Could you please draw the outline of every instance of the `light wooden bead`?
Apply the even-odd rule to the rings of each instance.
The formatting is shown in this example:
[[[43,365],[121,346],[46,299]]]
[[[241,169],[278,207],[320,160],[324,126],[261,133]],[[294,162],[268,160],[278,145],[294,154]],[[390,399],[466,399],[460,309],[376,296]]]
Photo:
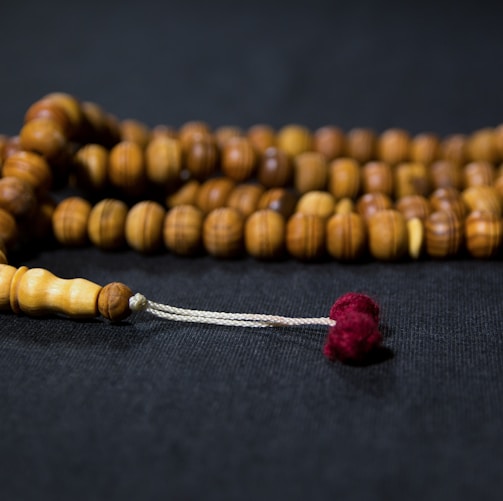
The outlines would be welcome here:
[[[190,205],[178,205],[167,212],[164,222],[163,233],[164,243],[168,250],[178,255],[185,256],[195,255],[201,249],[203,223],[204,217],[202,211],[195,207]]]
[[[315,190],[324,190],[327,184],[328,172],[328,167],[325,158],[321,153],[315,152],[306,152],[296,156],[294,159],[294,186],[300,194]]]
[[[197,195],[201,185],[197,180],[191,180],[186,183],[178,190],[174,193],[166,197],[166,205],[170,208],[181,205],[195,205],[197,199]]]
[[[406,221],[402,214],[396,210],[388,209],[376,213],[369,218],[367,223],[368,227],[369,249],[373,257],[379,260],[386,261],[396,261],[401,259],[408,251],[408,238]]]
[[[257,209],[260,199],[264,193],[264,189],[262,186],[253,184],[240,184],[232,190],[227,200],[227,206],[236,209],[246,218],[252,214]]]
[[[285,245],[285,219],[278,213],[268,209],[257,211],[248,218],[245,225],[245,246],[247,253],[256,258],[266,260],[278,258],[283,254]]]
[[[376,155],[377,143],[376,134],[370,129],[360,128],[356,128],[349,131],[346,141],[346,147],[347,155],[360,163],[365,163],[375,159]]]
[[[412,217],[414,218],[407,220],[408,248],[409,256],[413,259],[418,259],[421,255],[424,244],[424,222],[419,218]]]
[[[274,147],[270,147],[264,151],[258,167],[258,180],[265,188],[283,187],[287,186],[291,181],[293,174],[293,166],[290,157],[281,149]]]
[[[294,157],[300,154],[312,150],[312,139],[311,132],[306,127],[295,124],[285,126],[278,131],[277,142],[278,147],[286,152],[290,156]]]
[[[12,214],[17,219],[25,219],[33,215],[37,205],[37,200],[31,185],[17,177],[7,176],[0,179],[0,208],[4,209]]]
[[[394,182],[395,192],[395,198],[399,199],[405,196],[412,195],[421,195],[425,196],[429,194],[430,188],[430,183],[428,170],[424,164],[420,163],[402,163],[397,166],[395,170],[395,178]]]
[[[213,178],[206,181],[199,188],[196,199],[196,205],[206,214],[217,208],[226,206],[227,202],[231,193],[235,187],[234,181],[225,177]]]
[[[347,198],[356,199],[360,189],[360,166],[356,161],[350,158],[339,158],[331,162],[328,169],[328,191],[338,200],[342,198]]]
[[[227,142],[232,139],[238,137],[238,138],[243,136],[243,131],[239,127],[235,126],[222,126],[215,129],[214,134],[215,139],[217,144],[220,149],[223,149]]]
[[[271,209],[281,214],[287,220],[294,212],[297,202],[297,197],[292,192],[282,188],[274,188],[264,192],[259,201],[258,205],[258,209]]]
[[[144,157],[142,148],[136,142],[127,141],[123,141],[114,146],[110,152],[109,159],[109,180],[112,185],[120,190],[128,196],[139,196],[145,191],[146,179]]]
[[[381,160],[392,165],[404,162],[408,160],[410,156],[410,142],[411,142],[409,134],[405,131],[401,129],[388,129],[381,134],[378,143],[378,155]]]
[[[459,163],[446,160],[441,160],[433,163],[430,167],[430,175],[433,189],[452,187],[459,190],[463,188],[463,179],[462,170]]]
[[[393,205],[391,198],[383,193],[376,192],[378,193],[369,193],[364,195],[358,199],[356,206],[358,213],[362,215],[365,220],[369,219],[372,215],[379,211],[384,210],[391,209]]]
[[[362,186],[362,191],[365,193],[374,193],[379,192],[389,196],[391,196],[393,192],[393,172],[391,166],[384,162],[373,161],[365,164],[362,168],[361,174]]]
[[[495,163],[498,157],[498,153],[496,148],[494,130],[490,128],[485,128],[475,132],[468,138],[467,147],[468,158],[472,161],[485,161],[491,163]]]
[[[327,251],[333,258],[343,261],[353,261],[359,259],[363,254],[366,248],[367,238],[367,233],[365,224],[363,218],[359,214],[353,213],[342,213],[334,215],[328,220],[326,232],[326,239]]]
[[[411,149],[411,161],[428,165],[429,165],[439,158],[440,152],[440,142],[437,136],[431,133],[422,133],[417,135],[412,139],[410,147]]]
[[[260,124],[252,126],[248,131],[246,135],[255,149],[259,154],[264,153],[267,149],[276,145],[276,135],[274,129],[267,125]]]
[[[318,152],[324,155],[327,161],[331,161],[344,155],[345,147],[345,138],[344,134],[340,128],[333,126],[325,126],[315,130],[313,137],[313,149]]]
[[[94,245],[105,250],[112,250],[117,249],[123,246],[125,242],[125,224],[128,212],[127,206],[123,201],[112,199],[104,199],[94,206],[91,211],[88,222],[88,234],[89,238]]]
[[[203,225],[203,240],[204,246],[208,253],[214,257],[221,258],[232,258],[238,256],[241,252],[243,247],[244,225],[244,221],[243,217],[239,211],[235,209],[227,207],[222,207],[210,212],[206,218]]]
[[[183,149],[187,149],[192,142],[196,139],[206,136],[210,135],[210,128],[208,124],[204,122],[200,121],[189,121],[182,125],[183,126],[179,129],[178,136],[181,142]]]
[[[475,161],[466,165],[463,170],[465,187],[480,186],[491,186],[494,182],[496,173],[493,165],[486,161]]]
[[[449,211],[454,213],[459,220],[463,220],[466,214],[467,209],[459,191],[454,188],[439,188],[433,192],[429,198],[432,212],[443,211]]]
[[[286,246],[289,254],[297,259],[304,261],[310,261],[319,259],[325,254],[325,221],[321,217],[310,214],[295,213],[288,220],[286,231]]]
[[[256,165],[256,156],[255,151],[251,143],[247,138],[241,137],[234,137],[226,142],[222,149],[221,166],[223,173],[230,178],[237,182],[241,182],[246,180],[252,176]]]
[[[302,195],[297,204],[296,211],[305,214],[311,214],[316,215],[324,219],[326,219],[334,214],[335,206],[335,199],[330,193],[321,191],[312,191]]]
[[[464,202],[467,207],[469,212],[476,211],[482,211],[489,212],[501,217],[502,211],[502,201],[497,190],[492,186],[474,186],[464,190],[461,195]]]
[[[201,135],[203,136],[198,136],[186,147],[185,160],[186,167],[195,178],[201,180],[208,178],[215,172],[218,158],[218,153],[217,146],[213,137],[209,135]]]
[[[0,240],[4,243],[7,248],[11,248],[17,243],[18,235],[18,228],[16,222],[14,218],[10,213],[5,210],[0,208]]]
[[[81,246],[86,244],[88,240],[88,227],[89,217],[92,209],[91,204],[82,198],[78,197],[69,197],[60,202],[57,206],[52,216],[52,226],[54,235],[58,242],[65,246]]]
[[[179,180],[182,167],[182,148],[179,140],[165,136],[160,136],[151,140],[147,146],[145,152],[146,174],[147,178],[153,183],[157,185],[166,187],[169,189],[177,184]]]
[[[143,201],[134,205],[128,212],[125,224],[125,237],[128,244],[132,249],[142,253],[151,253],[156,251],[161,247],[163,236],[163,228],[165,213],[164,208],[156,202],[152,201]]]
[[[20,142],[22,149],[35,152],[40,154],[50,161],[60,156],[62,151],[66,145],[67,140],[64,135],[63,131],[57,123],[47,118],[36,118],[26,123],[22,128],[20,132]]]
[[[354,212],[355,212],[355,204],[353,200],[349,198],[342,198],[336,203],[334,211],[337,214],[348,214]]]
[[[403,197],[396,202],[396,207],[403,215],[407,221],[411,219],[417,219],[424,221],[428,217],[431,212],[431,208],[429,200],[424,197],[420,195],[409,195],[404,197]]]
[[[50,187],[52,182],[52,174],[48,164],[44,158],[37,154],[32,152],[19,151],[14,153],[5,160],[2,171],[3,176],[13,176],[23,180],[30,184],[38,195],[46,193]]]
[[[492,213],[478,211],[474,211],[469,214],[465,221],[465,241],[467,249],[473,257],[485,259],[493,257],[497,254],[501,246],[502,241],[503,229],[502,221],[501,217]]]
[[[441,258],[453,257],[458,253],[463,239],[463,229],[460,221],[454,212],[448,211],[440,211],[438,212],[433,212],[427,219],[425,223],[425,235],[426,251],[430,257]]]
[[[151,135],[149,127],[145,124],[137,120],[133,119],[125,119],[120,122],[120,138],[122,142],[133,142],[142,148],[142,149],[146,147],[150,140]]]
[[[113,282],[103,287],[99,293],[98,298],[98,312],[104,317],[114,322],[118,322],[123,320],[129,316],[131,312],[129,305],[129,300],[133,295],[132,290],[124,284],[119,282]]]
[[[87,144],[78,150],[74,157],[73,164],[78,185],[84,189],[93,192],[103,191],[107,184],[108,170],[108,152],[105,147],[98,144]]]
[[[465,135],[459,134],[447,136],[442,142],[441,145],[441,158],[445,160],[453,162],[454,164],[461,165],[466,162],[467,154],[467,139]]]

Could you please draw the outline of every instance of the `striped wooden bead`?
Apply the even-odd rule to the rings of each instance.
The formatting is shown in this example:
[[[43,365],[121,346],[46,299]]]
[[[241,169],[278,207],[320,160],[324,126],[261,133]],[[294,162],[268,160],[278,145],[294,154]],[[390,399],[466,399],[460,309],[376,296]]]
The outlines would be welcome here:
[[[450,211],[439,211],[431,213],[425,222],[425,236],[426,250],[429,256],[435,258],[443,258],[452,257],[458,254],[463,240],[463,227],[460,221],[454,212]]]

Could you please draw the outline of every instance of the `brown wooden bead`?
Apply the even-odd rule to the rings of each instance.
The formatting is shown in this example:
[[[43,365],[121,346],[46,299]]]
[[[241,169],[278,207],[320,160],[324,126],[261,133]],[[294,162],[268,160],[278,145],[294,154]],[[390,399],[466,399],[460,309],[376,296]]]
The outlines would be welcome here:
[[[150,137],[151,141],[155,139],[161,138],[165,138],[178,139],[178,134],[174,127],[168,125],[162,124],[158,124],[152,128]]]
[[[87,144],[78,150],[75,155],[73,164],[77,182],[79,187],[92,192],[100,192],[106,187],[108,174],[108,160],[109,154],[105,147],[97,144]]]
[[[7,145],[9,140],[8,136],[1,134],[0,135],[0,168],[3,163],[6,157],[6,154],[5,156]]]
[[[293,166],[289,156],[281,149],[274,147],[270,147],[264,151],[258,167],[258,179],[261,184],[267,188],[280,187],[285,187],[290,183],[293,175]]]
[[[4,161],[8,158],[15,153],[22,151],[23,151],[21,146],[19,134],[15,136],[8,137],[8,138],[4,147],[3,155]]]
[[[342,198],[347,198],[356,199],[360,188],[360,166],[356,161],[350,158],[339,158],[331,162],[328,168],[329,175],[328,186],[328,191],[338,200]]]
[[[37,205],[37,200],[31,185],[25,181],[16,177],[7,176],[0,179],[0,208],[4,209],[11,213],[16,219],[25,219],[33,215]]]
[[[422,252],[424,245],[424,222],[419,218],[414,217],[407,220],[408,248],[409,256],[413,259],[418,259]]]
[[[441,211],[449,211],[454,213],[459,220],[463,220],[466,214],[466,207],[459,191],[454,188],[439,188],[432,193],[430,197],[430,203],[432,212]]]
[[[360,163],[366,163],[376,158],[377,141],[376,134],[370,129],[360,128],[356,128],[349,131],[346,141],[346,151],[348,156]]]
[[[247,220],[245,226],[245,246],[247,253],[256,258],[268,260],[278,258],[283,254],[285,245],[285,219],[278,213],[268,209],[260,210],[252,214]]]
[[[256,164],[256,156],[254,148],[249,140],[243,137],[234,137],[226,142],[222,149],[221,166],[223,173],[230,178],[237,182],[241,182],[250,178],[254,171]]]
[[[178,183],[182,169],[182,148],[179,140],[165,136],[159,136],[152,139],[146,148],[145,153],[146,175],[151,182],[157,185],[166,187],[169,189]]]
[[[344,156],[345,146],[345,138],[344,134],[340,128],[333,126],[325,126],[315,130],[313,137],[313,149],[318,152],[324,155],[327,161],[331,161],[336,158]]]
[[[190,173],[197,179],[202,180],[208,178],[215,172],[218,158],[218,150],[214,138],[209,135],[201,135],[194,139],[186,148],[185,160],[186,166]]]
[[[464,190],[461,195],[464,202],[467,207],[469,212],[476,211],[482,211],[489,212],[501,217],[502,211],[502,200],[497,190],[492,186],[474,186]]]
[[[417,218],[423,221],[428,217],[431,212],[431,208],[429,200],[424,197],[420,195],[408,195],[398,200],[396,204],[396,208],[401,212],[407,221],[414,218]]]
[[[478,211],[470,213],[465,220],[464,227],[466,247],[469,252],[473,257],[485,259],[493,257],[497,254],[501,246],[503,231],[503,226],[501,217],[492,213]]]
[[[210,128],[208,124],[204,122],[200,121],[189,121],[182,125],[178,132],[178,136],[181,142],[183,149],[187,149],[194,140],[198,140],[202,137],[210,135]]]
[[[200,183],[195,180],[191,180],[186,183],[180,187],[181,188],[166,198],[166,205],[170,208],[181,205],[195,205],[197,199],[197,195],[200,188]]]
[[[467,156],[467,139],[465,135],[459,134],[447,136],[442,142],[441,145],[441,158],[448,161],[452,162],[458,165],[461,165],[465,163]]]
[[[5,245],[9,249],[13,247],[17,243],[18,235],[18,228],[16,222],[14,218],[10,213],[5,210],[0,208],[0,239]]]
[[[395,173],[394,187],[395,189],[395,198],[399,199],[405,196],[412,195],[417,195],[428,196],[430,189],[430,183],[428,170],[424,164],[420,163],[402,163],[396,166]]]
[[[276,145],[276,135],[274,129],[267,125],[259,124],[251,127],[250,128],[247,133],[247,136],[250,141],[255,149],[259,154],[264,153],[267,149]]]
[[[438,211],[430,214],[425,223],[426,251],[430,257],[439,258],[443,258],[455,256],[459,251],[463,238],[463,230],[462,225],[455,213],[448,211]]]
[[[393,172],[391,166],[384,162],[373,161],[365,164],[362,168],[361,174],[362,186],[362,191],[365,193],[374,193],[379,192],[389,196],[391,196],[393,192]]]
[[[485,161],[493,164],[497,159],[498,153],[496,148],[494,130],[491,128],[485,128],[475,132],[468,138],[467,145],[467,150],[468,158],[472,161]]]
[[[244,227],[244,221],[243,217],[239,211],[235,209],[227,207],[223,207],[213,210],[206,218],[203,225],[203,244],[208,253],[214,257],[221,258],[232,258],[237,256],[241,253],[243,245]]]
[[[132,290],[124,284],[119,282],[112,282],[102,288],[99,293],[97,302],[99,313],[104,317],[114,322],[122,321],[132,313],[129,306],[129,300],[133,295]]]
[[[311,132],[306,127],[295,124],[291,124],[283,127],[278,131],[277,142],[278,147],[284,151],[289,155],[293,157],[312,149],[312,139]]]
[[[168,250],[178,255],[185,256],[195,255],[201,249],[203,223],[204,217],[202,211],[195,207],[190,205],[178,205],[167,212],[164,222],[163,233],[164,243]]]
[[[355,204],[353,200],[349,198],[342,198],[336,203],[334,211],[337,214],[346,214],[350,213],[355,212]]]
[[[325,158],[321,153],[315,152],[306,152],[296,156],[294,159],[294,186],[300,194],[315,190],[324,190],[327,184],[328,172],[328,167]]]
[[[67,141],[61,128],[58,123],[46,118],[36,118],[26,123],[22,128],[20,132],[20,142],[22,149],[35,152],[40,154],[50,161],[59,157],[64,149]]]
[[[486,161],[475,161],[466,165],[463,170],[465,187],[480,186],[491,186],[494,182],[496,173],[493,165]]]
[[[217,144],[220,149],[223,149],[226,143],[231,139],[238,137],[238,138],[243,136],[243,131],[239,127],[235,126],[219,126],[214,132],[215,139]]]
[[[228,198],[235,187],[234,181],[225,177],[221,177],[219,178],[213,178],[206,181],[199,188],[196,199],[196,205],[206,214],[217,208],[226,206]]]
[[[330,193],[321,191],[311,191],[301,196],[296,207],[296,211],[305,214],[314,214],[324,219],[328,218],[334,214],[335,206],[335,199]]]
[[[114,199],[104,199],[94,206],[91,211],[88,222],[88,234],[89,238],[94,245],[102,249],[111,250],[121,248],[125,242],[125,224],[128,212],[128,207],[124,202]]]
[[[300,260],[307,261],[317,260],[323,256],[325,252],[325,223],[324,219],[318,216],[310,214],[295,213],[289,218],[286,229],[286,247],[290,255]]]
[[[65,246],[82,246],[86,244],[88,240],[88,227],[89,217],[92,209],[91,204],[82,198],[78,197],[69,197],[60,202],[57,206],[52,215],[52,226],[54,235],[58,242]]]
[[[377,193],[369,193],[362,196],[358,199],[356,207],[359,214],[361,214],[366,221],[373,215],[377,212],[384,210],[391,209],[393,205],[391,198],[383,193],[375,192]]]
[[[79,136],[83,143],[95,143],[109,147],[120,141],[120,126],[118,122],[113,124],[103,109],[95,103],[87,101],[81,103],[81,107],[83,118],[82,132]]]
[[[110,150],[109,161],[109,180],[112,186],[118,188],[127,195],[132,196],[139,196],[144,192],[145,188],[146,179],[144,157],[142,148],[136,142],[127,141],[119,143]]]
[[[292,192],[282,188],[274,188],[264,192],[259,201],[258,205],[258,209],[271,209],[281,214],[287,220],[294,212],[297,202],[297,197]]]
[[[164,208],[156,202],[152,201],[141,201],[133,206],[128,212],[125,224],[125,237],[128,244],[132,249],[142,253],[151,253],[156,251],[161,247],[163,236],[163,228],[165,213]]]
[[[462,170],[459,163],[446,160],[441,160],[433,163],[430,167],[430,175],[433,189],[452,187],[459,190],[463,188],[463,181]]]
[[[146,147],[150,140],[151,135],[150,130],[147,125],[137,120],[133,119],[126,119],[120,122],[120,140],[123,142],[133,142],[137,144],[142,148]]]
[[[334,215],[328,220],[326,232],[326,239],[327,251],[333,258],[343,261],[353,261],[359,259],[365,251],[367,239],[367,233],[365,224],[363,218],[359,214],[351,213],[339,214]]]
[[[381,160],[392,165],[407,161],[410,156],[410,142],[411,142],[409,134],[405,131],[401,129],[388,129],[381,134],[378,143],[378,155]]]
[[[395,261],[400,259],[407,253],[408,247],[408,236],[407,227],[405,219],[401,213],[395,210],[390,209],[377,212],[368,219],[369,250],[374,258],[384,261]]]
[[[252,214],[257,209],[260,199],[265,191],[262,186],[253,184],[240,184],[232,190],[227,200],[227,206],[234,208],[240,211],[244,218],[246,218]]]
[[[440,152],[440,142],[437,136],[431,133],[422,133],[417,135],[412,139],[410,147],[411,151],[410,155],[413,162],[422,163],[422,164],[429,165],[439,158]]]
[[[501,200],[503,200],[503,176],[499,176],[496,180],[494,184],[494,188],[495,188],[499,195]]]

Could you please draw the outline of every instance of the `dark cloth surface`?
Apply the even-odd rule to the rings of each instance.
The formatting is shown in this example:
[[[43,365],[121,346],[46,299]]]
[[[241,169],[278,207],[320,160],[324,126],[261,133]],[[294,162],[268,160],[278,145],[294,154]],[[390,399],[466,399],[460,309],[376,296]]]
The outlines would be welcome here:
[[[291,260],[266,264],[247,258],[223,262],[205,256],[187,260],[166,254],[144,257],[129,251],[107,253],[88,248],[76,250],[30,249],[13,258],[14,264],[45,267],[63,278],[81,276],[103,284],[117,279],[155,300],[192,308],[308,316],[326,316],[334,299],[349,290],[370,293],[381,305],[385,352],[381,360],[363,368],[330,363],[320,353],[326,332],[322,327],[260,330],[169,323],[138,313],[119,326],[103,321],[72,321],[61,318],[39,320],[3,313],[0,319],[0,500],[177,499],[501,499],[503,448],[501,257],[485,263],[468,259],[347,265],[331,262],[307,264]],[[121,118],[138,118],[151,126],[162,123],[178,126],[188,119],[204,119],[213,125],[267,123],[277,126],[296,121],[313,128],[330,123],[344,127],[369,126],[379,131],[392,126],[444,134],[500,124],[503,99],[501,8],[482,2],[473,3],[333,2],[280,2],[79,2],[11,2],[0,7],[2,60],[0,125],[3,132],[16,134],[27,106],[46,93],[60,89],[97,102]]]

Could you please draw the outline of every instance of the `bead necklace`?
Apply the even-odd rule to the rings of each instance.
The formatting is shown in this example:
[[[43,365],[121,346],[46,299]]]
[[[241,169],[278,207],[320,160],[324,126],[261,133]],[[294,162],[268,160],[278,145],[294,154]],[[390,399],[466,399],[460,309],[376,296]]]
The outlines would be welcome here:
[[[500,252],[502,239],[503,165],[503,127],[479,130],[469,136],[457,134],[441,140],[431,132],[412,137],[402,129],[389,129],[378,136],[370,129],[353,129],[346,134],[335,126],[324,126],[313,133],[300,125],[288,125],[276,131],[265,125],[255,125],[245,132],[236,127],[221,127],[213,131],[204,122],[188,122],[177,130],[167,126],[149,128],[137,120],[119,120],[91,102],[81,102],[67,94],[53,92],[29,107],[19,136],[0,138],[0,264],[0,308],[34,315],[57,313],[79,317],[102,315],[113,321],[121,320],[133,311],[145,311],[169,320],[255,327],[290,325],[324,325],[330,328],[324,352],[331,360],[360,361],[380,343],[377,304],[367,296],[350,293],[335,302],[328,318],[292,318],[272,315],[223,313],[189,310],[153,302],[120,283],[99,286],[83,279],[61,280],[45,270],[9,267],[5,253],[29,239],[55,239],[60,245],[76,247],[91,243],[106,251],[127,245],[141,253],[159,252],[163,248],[175,254],[189,256],[205,252],[217,258],[237,258],[245,252],[257,259],[270,260],[289,256],[306,262],[321,259],[352,261],[371,258],[387,261],[424,258],[447,258],[464,253],[476,258],[492,258]],[[63,187],[79,193],[61,198]],[[56,189],[57,203],[48,191]]]

